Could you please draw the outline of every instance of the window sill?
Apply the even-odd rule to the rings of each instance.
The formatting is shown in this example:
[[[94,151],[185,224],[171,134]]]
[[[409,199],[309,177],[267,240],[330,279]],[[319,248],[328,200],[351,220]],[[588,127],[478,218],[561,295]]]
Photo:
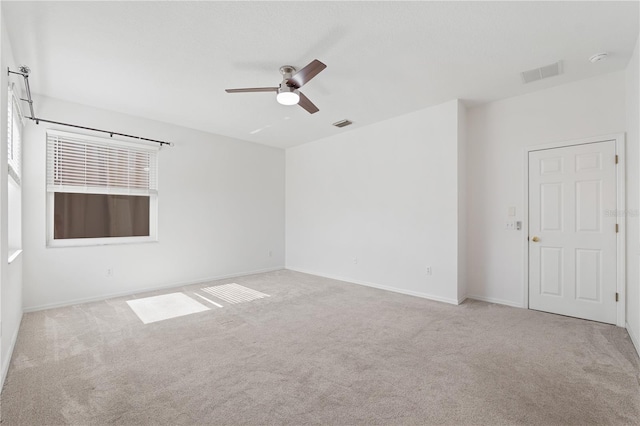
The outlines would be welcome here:
[[[10,264],[17,258],[21,255],[22,251],[22,249],[10,249],[9,255],[8,258],[8,264]]]

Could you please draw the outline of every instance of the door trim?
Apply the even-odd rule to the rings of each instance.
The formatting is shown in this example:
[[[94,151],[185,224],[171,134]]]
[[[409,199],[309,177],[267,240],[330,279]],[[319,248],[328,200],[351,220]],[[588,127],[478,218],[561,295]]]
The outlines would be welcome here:
[[[609,141],[615,141],[615,150],[618,160],[616,171],[617,222],[619,227],[616,237],[616,286],[619,297],[617,307],[616,326],[625,327],[626,315],[625,307],[626,303],[626,243],[625,239],[626,231],[626,204],[625,133],[617,133],[582,139],[563,141],[525,147],[524,152],[524,203],[523,226],[524,233],[523,240],[524,251],[523,306],[529,310],[529,244],[528,240],[529,218],[529,152]]]

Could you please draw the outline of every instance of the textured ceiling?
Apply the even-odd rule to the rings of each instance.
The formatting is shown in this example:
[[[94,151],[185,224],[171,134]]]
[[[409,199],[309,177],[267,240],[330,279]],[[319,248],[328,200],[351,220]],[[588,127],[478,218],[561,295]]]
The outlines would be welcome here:
[[[516,95],[625,68],[638,36],[638,2],[33,2],[2,2],[3,13],[17,62],[32,67],[32,92],[57,98],[284,148],[297,145],[460,97],[471,105]],[[329,66],[302,90],[321,110],[312,116],[298,106],[279,106],[273,93],[226,94],[224,88],[275,86],[280,82],[279,66],[286,64],[302,67],[316,57]],[[523,85],[519,72],[563,60],[564,75]],[[587,58],[600,51],[610,52],[609,59],[592,65]],[[356,124],[341,130],[330,124],[346,117]]]

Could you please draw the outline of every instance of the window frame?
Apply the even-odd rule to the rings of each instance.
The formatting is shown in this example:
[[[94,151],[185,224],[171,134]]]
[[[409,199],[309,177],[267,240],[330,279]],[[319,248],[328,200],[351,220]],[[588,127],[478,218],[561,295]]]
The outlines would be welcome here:
[[[54,239],[54,198],[56,192],[69,192],[67,191],[49,191],[47,185],[49,160],[48,157],[45,161],[46,172],[44,182],[46,197],[46,248],[95,246],[129,244],[146,243],[158,242],[158,192],[143,195],[149,197],[149,236],[111,237]],[[94,143],[102,145],[113,145],[123,147],[128,147],[140,149],[142,147],[151,151],[159,151],[160,147],[152,143],[140,142],[131,142],[117,139],[97,137],[79,133],[75,133],[65,132],[53,129],[47,129],[46,134],[46,140],[51,136],[66,137],[76,139],[80,139],[89,143]],[[156,179],[159,180],[158,159],[156,154]],[[47,141],[44,148],[47,149]]]

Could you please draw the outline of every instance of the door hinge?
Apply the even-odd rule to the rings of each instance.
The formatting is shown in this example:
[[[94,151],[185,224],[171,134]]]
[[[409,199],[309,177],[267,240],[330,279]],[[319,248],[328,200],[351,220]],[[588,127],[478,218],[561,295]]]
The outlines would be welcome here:
[[[617,291],[615,294],[615,301],[618,302],[619,300],[619,294]]]
[[[618,155],[615,155],[615,164],[618,164],[619,160],[619,159]]]
[[[618,233],[619,231],[619,226],[617,223],[615,226],[615,232]]]

